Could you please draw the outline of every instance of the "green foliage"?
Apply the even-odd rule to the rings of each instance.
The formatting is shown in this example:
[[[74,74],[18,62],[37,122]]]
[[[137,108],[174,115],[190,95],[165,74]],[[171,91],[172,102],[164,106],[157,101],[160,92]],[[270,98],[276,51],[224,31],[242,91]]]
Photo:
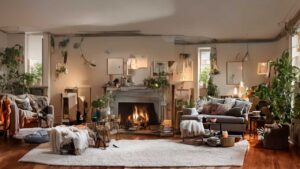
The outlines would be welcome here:
[[[294,83],[298,78],[299,72],[299,68],[292,65],[292,62],[287,51],[284,51],[281,57],[272,62],[271,63],[271,67],[274,71],[275,75],[272,79],[270,88],[264,85],[260,85],[255,92],[256,96],[263,100],[269,101],[271,105],[271,109],[276,119],[279,119],[282,123],[286,122],[290,122],[292,115],[292,109],[291,102],[293,94],[295,88]]]
[[[294,86],[294,82],[296,81],[299,74],[299,68],[296,68],[298,67],[292,65],[292,61],[289,56],[289,53],[286,51],[284,51],[281,57],[277,59],[273,62],[271,64],[271,69],[272,67],[275,73],[275,77],[272,79],[271,92],[271,100],[272,110],[276,119],[276,117],[280,119],[280,120],[284,122],[292,120],[291,119],[291,101],[293,93],[295,88]]]
[[[163,72],[159,73],[159,76],[155,77],[151,77],[144,80],[145,86],[147,86],[147,87],[155,89],[156,88],[164,88],[169,86],[169,82],[167,78]]]
[[[189,101],[185,102],[184,107],[187,108],[195,108],[195,102],[193,101],[187,102]]]
[[[268,84],[260,84],[254,91],[254,95],[258,97],[262,100],[269,102],[271,101],[270,88],[266,85]]]
[[[292,117],[296,119],[300,119],[300,96],[298,93],[294,98],[294,104]]]
[[[92,102],[92,107],[95,108],[101,109],[104,108],[108,107],[109,103],[115,99],[111,96],[113,95],[105,95],[101,97],[100,97],[93,101]]]
[[[211,75],[208,81],[207,91],[207,95],[212,96],[218,96],[218,89],[217,85],[213,84],[213,76]]]
[[[35,79],[37,80],[41,80],[42,78],[43,72],[43,68],[42,64],[35,64],[31,71],[33,75],[34,74],[35,75]]]
[[[200,81],[207,86],[210,75],[210,72],[211,70],[209,66],[207,66],[201,71],[200,76]]]
[[[1,92],[6,92],[14,94],[22,94],[28,92],[28,87],[37,80],[37,75],[35,72],[31,73],[20,73],[19,71],[19,67],[23,62],[22,50],[22,46],[18,45],[13,46],[15,47],[6,48],[3,52],[0,52],[0,60],[1,64],[6,67],[5,68],[4,72],[0,77],[0,88]]]

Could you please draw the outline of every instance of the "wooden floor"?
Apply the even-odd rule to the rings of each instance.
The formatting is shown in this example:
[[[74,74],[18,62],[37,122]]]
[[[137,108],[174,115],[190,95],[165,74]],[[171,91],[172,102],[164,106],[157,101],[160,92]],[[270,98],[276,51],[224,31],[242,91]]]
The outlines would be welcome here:
[[[212,169],[216,168],[221,169],[300,169],[300,148],[291,147],[287,150],[281,151],[263,149],[258,142],[256,137],[252,136],[250,139],[248,135],[244,138],[249,141],[250,145],[247,153],[245,158],[244,167],[194,167],[200,169]],[[109,168],[118,169],[122,169],[125,167],[68,167],[52,166],[42,165],[31,163],[18,163],[17,161],[31,149],[37,146],[23,143],[20,141],[13,139],[9,139],[5,140],[2,138],[0,138],[0,169],[55,169],[77,169],[82,168],[86,169],[91,168],[107,169]],[[150,136],[139,136],[121,135],[121,139],[157,139],[160,137]]]

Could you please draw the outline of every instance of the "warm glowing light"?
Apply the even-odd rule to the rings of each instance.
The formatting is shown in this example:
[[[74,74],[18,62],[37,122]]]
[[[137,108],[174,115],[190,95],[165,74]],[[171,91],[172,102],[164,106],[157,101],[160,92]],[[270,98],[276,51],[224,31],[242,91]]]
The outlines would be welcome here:
[[[235,96],[238,95],[238,90],[236,86],[233,91],[233,95]]]
[[[128,120],[133,122],[134,124],[139,125],[143,123],[144,123],[144,124],[149,122],[149,117],[146,106],[140,106],[134,105],[134,109],[133,110],[132,115],[128,116]]]

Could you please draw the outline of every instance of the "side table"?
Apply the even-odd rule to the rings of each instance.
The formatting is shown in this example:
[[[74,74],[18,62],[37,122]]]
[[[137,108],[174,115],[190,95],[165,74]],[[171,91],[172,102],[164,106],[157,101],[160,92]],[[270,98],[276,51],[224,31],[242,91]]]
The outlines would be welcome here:
[[[264,120],[263,116],[259,115],[253,115],[249,114],[248,116],[249,122],[249,136],[251,137],[254,131],[255,134],[255,131],[253,126],[255,123],[256,129],[259,125],[257,124],[261,124],[263,126],[265,122],[265,118]]]

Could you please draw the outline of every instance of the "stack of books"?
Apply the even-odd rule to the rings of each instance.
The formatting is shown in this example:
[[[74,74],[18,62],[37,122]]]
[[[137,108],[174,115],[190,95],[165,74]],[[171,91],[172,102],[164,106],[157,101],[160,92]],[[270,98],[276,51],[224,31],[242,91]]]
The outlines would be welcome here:
[[[163,126],[162,128],[161,126],[160,132],[160,136],[173,136],[173,128],[171,127],[167,127]]]

